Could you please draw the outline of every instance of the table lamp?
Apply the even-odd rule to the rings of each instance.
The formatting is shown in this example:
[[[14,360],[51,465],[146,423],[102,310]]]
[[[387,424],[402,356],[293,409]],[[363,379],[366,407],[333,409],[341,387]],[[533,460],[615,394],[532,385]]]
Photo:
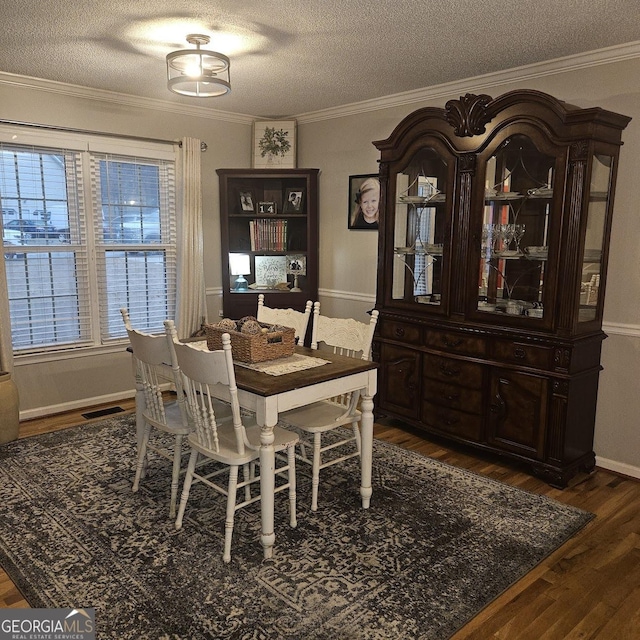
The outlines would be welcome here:
[[[289,291],[296,292],[300,292],[301,288],[299,287],[298,278],[300,276],[306,275],[306,259],[304,255],[294,255],[290,256],[287,256],[287,274],[295,276],[293,286]]]
[[[229,262],[231,275],[238,276],[235,282],[234,289],[236,291],[246,291],[248,288],[248,282],[244,276],[251,273],[250,262],[250,256],[246,254],[237,254],[229,253]]]

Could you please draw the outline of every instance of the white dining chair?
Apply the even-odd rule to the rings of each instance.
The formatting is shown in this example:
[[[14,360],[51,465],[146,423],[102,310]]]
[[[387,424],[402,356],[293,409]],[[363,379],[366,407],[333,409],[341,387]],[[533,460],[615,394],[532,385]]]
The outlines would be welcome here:
[[[178,342],[174,324],[169,320],[165,324],[168,339],[175,352],[190,413],[193,417],[195,429],[187,437],[192,450],[185,477],[175,527],[181,529],[192,484],[202,483],[227,498],[226,505],[225,534],[223,561],[230,562],[235,511],[262,499],[274,500],[272,496],[251,495],[251,485],[259,485],[260,477],[255,475],[255,464],[259,459],[261,429],[254,419],[242,415],[240,411],[229,333],[222,334],[222,349],[213,351],[201,350],[191,344]],[[285,465],[275,467],[275,474],[282,479],[275,487],[275,493],[288,489],[291,527],[297,526],[296,510],[295,447],[299,440],[298,435],[277,425],[274,428],[274,451],[287,453]],[[212,400],[215,396],[229,402],[232,413],[232,421],[219,422]],[[202,462],[207,460],[221,463],[225,467],[209,471]],[[244,497],[240,503],[237,499],[237,490],[244,488]],[[238,482],[239,467],[243,467],[243,480]],[[228,473],[226,486],[219,478]]]
[[[311,316],[313,304],[311,300],[307,300],[304,312],[297,311],[291,308],[284,309],[268,307],[264,305],[264,294],[259,294],[256,318],[260,322],[267,324],[276,324],[294,328],[297,344],[302,346],[305,341],[309,321]]]
[[[312,465],[312,510],[317,511],[320,472],[321,470],[360,455],[361,445],[359,425],[361,414],[358,408],[359,392],[340,395],[284,412],[278,417],[285,426],[313,435],[312,445],[301,440],[301,460]],[[311,349],[329,348],[333,353],[367,360],[371,360],[371,347],[379,312],[374,310],[368,323],[349,318],[333,318],[320,315],[320,302],[315,302],[314,309]],[[351,429],[350,435],[331,442],[323,446],[322,435],[339,427],[349,425]],[[307,456],[308,447],[312,447],[312,457]],[[323,455],[330,451],[335,452],[328,457]]]
[[[142,398],[137,396],[137,402],[143,401],[141,416],[144,422],[142,439],[139,443],[135,476],[132,489],[136,493],[148,463],[148,455],[150,451],[172,462],[171,496],[169,514],[173,519],[176,514],[176,505],[180,474],[183,438],[192,430],[189,420],[181,381],[176,367],[172,366],[171,375],[176,394],[175,400],[165,400],[163,394],[167,386],[167,366],[172,365],[171,354],[165,334],[153,335],[144,333],[132,328],[128,309],[120,309],[127,332],[134,359],[137,390],[142,392]],[[172,436],[173,440],[172,448],[155,443],[156,439],[151,437],[152,428]]]

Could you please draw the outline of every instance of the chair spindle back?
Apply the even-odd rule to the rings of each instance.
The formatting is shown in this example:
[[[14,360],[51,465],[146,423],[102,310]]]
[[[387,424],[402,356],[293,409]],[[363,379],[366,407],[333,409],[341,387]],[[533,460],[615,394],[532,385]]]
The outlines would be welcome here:
[[[177,362],[180,370],[188,408],[195,426],[196,437],[201,444],[215,452],[219,452],[218,421],[213,404],[213,398],[217,398],[231,404],[236,449],[239,454],[243,454],[248,443],[239,405],[231,348],[230,336],[226,333],[222,335],[222,350],[207,351],[187,343],[179,343],[174,323],[168,319],[165,323],[168,339],[176,355]]]
[[[267,324],[276,324],[294,328],[296,337],[299,345],[304,343],[311,314],[313,305],[311,300],[306,301],[305,312],[300,312],[290,308],[286,309],[272,308],[264,305],[264,294],[259,294],[258,301],[257,313],[256,317],[258,321]]]

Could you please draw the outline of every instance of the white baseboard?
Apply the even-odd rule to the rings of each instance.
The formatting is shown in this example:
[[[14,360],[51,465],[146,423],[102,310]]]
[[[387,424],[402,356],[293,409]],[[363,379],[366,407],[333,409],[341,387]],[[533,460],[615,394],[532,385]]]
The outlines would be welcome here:
[[[89,398],[84,398],[69,402],[21,411],[19,417],[21,421],[75,410],[88,408],[96,405],[112,403],[116,404],[122,400],[131,398],[135,396],[135,390],[133,390]]]
[[[640,479],[640,468],[624,463],[619,462],[596,456],[596,466],[616,473],[636,479]]]

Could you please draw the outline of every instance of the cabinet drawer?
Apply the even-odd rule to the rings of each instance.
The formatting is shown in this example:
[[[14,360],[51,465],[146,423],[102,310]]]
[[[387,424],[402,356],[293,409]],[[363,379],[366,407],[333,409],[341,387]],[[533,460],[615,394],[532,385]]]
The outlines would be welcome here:
[[[425,400],[422,405],[422,421],[429,426],[448,435],[452,435],[478,442],[482,440],[482,416],[440,406]]]
[[[381,346],[381,363],[379,371],[379,392],[376,398],[376,404],[379,409],[391,411],[402,416],[414,419],[418,418],[420,408],[421,354],[418,350],[384,343]]]
[[[383,321],[381,324],[381,328],[380,333],[381,337],[395,340],[399,340],[405,343],[414,344],[418,345],[422,344],[422,331],[420,326],[400,322],[390,321]]]
[[[549,347],[543,347],[515,341],[496,341],[493,346],[493,356],[497,359],[506,362],[516,363],[521,365],[528,366],[539,367],[547,369],[551,367],[553,362],[553,349]]]
[[[451,358],[442,357],[431,354],[424,354],[424,359],[423,372],[425,377],[473,389],[480,389],[482,385],[482,376],[483,370],[481,365],[475,363],[458,360]]]
[[[468,413],[480,414],[482,411],[482,393],[478,390],[474,390],[442,382],[428,378],[423,379],[423,400],[457,410],[462,410]]]
[[[484,339],[453,332],[449,332],[425,330],[425,344],[430,347],[451,352],[475,356],[481,356],[485,354],[486,350],[486,345]]]

